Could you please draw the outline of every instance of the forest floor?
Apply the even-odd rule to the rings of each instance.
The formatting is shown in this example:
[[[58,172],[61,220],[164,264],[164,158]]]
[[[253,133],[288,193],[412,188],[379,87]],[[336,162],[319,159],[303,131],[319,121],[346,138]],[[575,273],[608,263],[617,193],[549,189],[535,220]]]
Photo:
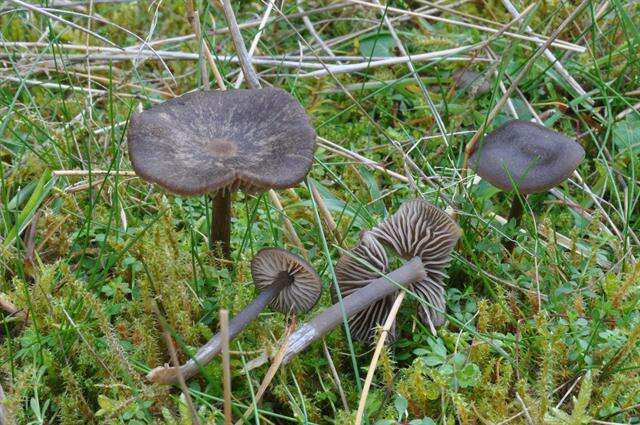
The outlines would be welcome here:
[[[445,278],[447,323],[434,334],[418,319],[415,297],[406,297],[396,318],[396,339],[382,350],[369,391],[362,391],[375,346],[354,341],[341,326],[314,344],[288,364],[279,367],[258,405],[255,396],[292,318],[268,309],[230,344],[233,421],[257,404],[247,423],[354,423],[360,399],[366,399],[365,420],[372,424],[541,424],[640,423],[640,159],[640,3],[630,0],[538,1],[400,0],[381,5],[375,0],[235,1],[235,15],[263,86],[277,86],[292,94],[305,108],[318,135],[314,164],[305,182],[276,193],[283,210],[269,194],[234,193],[230,265],[209,249],[210,207],[207,196],[179,197],[134,175],[127,149],[127,131],[130,115],[196,89],[216,88],[212,61],[231,91],[241,74],[222,8],[214,1],[194,0],[195,19],[188,20],[190,0],[6,0],[0,6],[0,420],[8,424],[153,423],[223,423],[222,361],[217,357],[185,388],[152,384],[144,377],[151,369],[171,361],[163,330],[169,333],[182,362],[218,330],[220,309],[235,315],[256,296],[249,265],[254,253],[267,246],[283,247],[308,258],[320,275],[325,289],[316,308],[295,318],[298,326],[330,306],[337,259],[355,246],[362,231],[372,228],[409,200],[419,196],[455,216],[462,231]],[[515,118],[536,121],[579,142],[586,156],[573,175],[553,189],[526,197],[523,222],[506,221],[514,194],[502,192],[465,167],[465,145]],[[456,84],[455,72],[481,76],[479,85]],[[299,244],[286,229],[283,213],[293,225]],[[503,247],[506,239],[516,242],[512,255]]]

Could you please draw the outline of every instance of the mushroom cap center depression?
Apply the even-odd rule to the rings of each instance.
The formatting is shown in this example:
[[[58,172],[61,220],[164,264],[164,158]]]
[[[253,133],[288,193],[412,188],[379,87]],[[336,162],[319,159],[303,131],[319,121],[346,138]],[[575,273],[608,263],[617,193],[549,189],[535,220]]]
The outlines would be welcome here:
[[[213,140],[205,144],[205,148],[208,152],[214,156],[222,158],[226,158],[235,156],[238,150],[236,144],[228,140]]]

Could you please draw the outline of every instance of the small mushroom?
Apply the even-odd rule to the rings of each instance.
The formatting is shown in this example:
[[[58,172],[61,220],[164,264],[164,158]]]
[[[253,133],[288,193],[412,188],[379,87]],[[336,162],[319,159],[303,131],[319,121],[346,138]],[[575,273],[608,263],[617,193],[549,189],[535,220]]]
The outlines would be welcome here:
[[[392,304],[396,291],[410,286],[427,299],[431,305],[423,309],[420,317],[433,327],[444,322],[436,313],[444,314],[444,296],[441,281],[444,276],[444,268],[448,265],[451,252],[459,237],[460,230],[456,223],[443,211],[418,198],[405,204],[394,215],[380,226],[362,234],[359,244],[347,255],[341,257],[336,267],[336,274],[343,294],[342,303],[337,302],[293,333],[289,338],[288,346],[284,356],[285,364],[309,345],[342,323],[344,315],[348,318],[352,335],[359,340],[370,342],[373,329],[385,319]],[[406,262],[400,267],[388,273],[388,258],[381,241],[392,247]],[[338,295],[334,293],[334,301]],[[435,311],[432,306],[440,311]]]
[[[189,93],[132,116],[128,133],[128,145],[131,162],[136,173],[146,180],[157,184],[171,192],[183,195],[212,194],[213,217],[210,240],[212,247],[220,243],[225,258],[230,255],[230,237],[231,193],[237,189],[252,193],[293,187],[303,180],[311,168],[315,146],[315,133],[303,108],[289,93],[277,88],[222,91],[202,91]]]
[[[230,321],[229,326],[229,339],[233,339],[255,319],[264,309],[268,304],[274,309],[283,313],[301,313],[310,310],[317,302],[320,296],[322,288],[321,280],[314,268],[302,258],[283,249],[277,248],[267,248],[258,252],[251,262],[251,271],[254,283],[261,292],[257,298]],[[200,348],[193,358],[179,368],[185,379],[193,377],[199,369],[207,364],[217,355],[221,352],[221,345],[220,333],[216,335]],[[156,383],[169,384],[177,383],[178,372],[175,367],[162,366],[154,369],[146,376],[149,380]]]
[[[518,226],[523,213],[523,205],[520,195],[543,192],[561,183],[572,174],[584,158],[585,151],[576,141],[536,123],[520,120],[513,120],[501,126],[486,136],[479,147],[470,157],[471,165],[479,176],[503,191],[515,191],[508,220],[514,219]],[[510,242],[505,244],[510,253],[513,249],[514,243]]]

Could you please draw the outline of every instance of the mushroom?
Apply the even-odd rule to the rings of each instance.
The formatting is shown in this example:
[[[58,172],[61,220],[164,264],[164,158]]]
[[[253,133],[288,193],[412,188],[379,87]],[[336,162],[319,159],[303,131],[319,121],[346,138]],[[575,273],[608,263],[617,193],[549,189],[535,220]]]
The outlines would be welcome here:
[[[303,180],[311,168],[315,146],[315,133],[303,108],[289,93],[277,88],[225,91],[200,91],[186,94],[132,116],[128,133],[129,154],[134,170],[145,180],[156,183],[169,191],[182,195],[211,194],[213,215],[210,242],[212,247],[220,243],[225,259],[230,257],[230,240],[231,193],[237,189],[252,193],[293,187]]]
[[[370,343],[374,327],[385,319],[392,304],[396,291],[403,288],[410,287],[428,300],[430,305],[421,309],[420,317],[433,328],[443,323],[444,295],[441,280],[445,276],[443,271],[450,261],[450,254],[460,235],[460,230],[456,223],[443,211],[421,199],[416,199],[403,204],[393,216],[374,229],[362,234],[358,245],[348,254],[340,258],[336,267],[336,276],[343,294],[342,303],[337,302],[292,334],[284,357],[285,364],[310,344],[336,327],[347,317],[353,337]],[[401,267],[388,273],[388,258],[382,243],[389,244],[406,262]]]
[[[584,158],[585,151],[576,141],[536,123],[520,120],[514,120],[506,123],[487,135],[483,142],[470,158],[471,164],[479,176],[503,191],[518,191],[514,195],[508,219],[514,219],[517,226],[520,222],[523,212],[522,196],[545,191],[561,183],[571,175]],[[514,246],[514,242],[504,244],[511,253]]]
[[[460,236],[461,231],[456,222],[445,212],[422,199],[418,198],[405,203],[399,208],[397,212],[373,229],[372,233],[381,241],[393,249],[400,258],[407,260],[416,256],[420,258],[426,273],[426,278],[412,284],[410,289],[429,303],[420,303],[418,310],[418,315],[423,323],[435,334],[435,328],[443,325],[445,321],[445,293],[443,281],[446,277],[445,270],[450,262],[451,253]]]
[[[265,248],[258,252],[251,262],[251,271],[254,284],[261,292],[257,298],[230,321],[229,326],[229,339],[233,339],[269,305],[276,310],[283,313],[301,313],[310,310],[317,302],[320,296],[322,288],[321,280],[314,268],[306,261],[300,257],[286,250],[278,248]],[[219,332],[199,349],[193,358],[178,368],[185,379],[193,377],[201,367],[207,364],[217,355],[221,352],[222,343]],[[174,367],[163,366],[153,369],[146,377],[154,383],[171,384],[178,382],[178,370]]]

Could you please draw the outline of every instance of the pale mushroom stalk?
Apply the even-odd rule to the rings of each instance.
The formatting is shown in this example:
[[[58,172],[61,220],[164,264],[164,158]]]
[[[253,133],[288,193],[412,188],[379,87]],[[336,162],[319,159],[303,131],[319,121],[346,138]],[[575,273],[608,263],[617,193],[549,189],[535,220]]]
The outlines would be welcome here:
[[[261,290],[260,295],[256,298],[229,322],[229,340],[233,339],[249,325],[269,304],[275,309],[283,313],[307,311],[313,307],[319,298],[322,286],[320,279],[313,267],[300,257],[282,249],[276,248],[267,248],[260,251],[253,259],[251,265],[252,274],[255,285]],[[194,356],[183,365],[179,367],[180,372],[184,379],[189,379],[196,375],[200,369],[212,361],[214,357],[221,353],[223,343],[219,332],[199,349]],[[176,383],[178,379],[178,369],[174,367],[161,366],[154,369],[146,376],[149,380],[156,383],[171,384]]]
[[[289,337],[288,347],[284,357],[283,364],[287,363],[294,357],[312,343],[325,335],[343,322],[343,310],[348,319],[377,301],[394,293],[401,287],[406,287],[427,277],[424,267],[420,258],[416,257],[408,261],[404,265],[385,276],[378,278],[342,299],[342,306],[337,302],[309,322],[303,325]]]
[[[277,279],[265,290],[246,307],[229,321],[229,340],[232,340],[254,320],[255,320],[266,307],[292,279],[287,272],[281,272]],[[179,368],[185,380],[189,379],[196,375],[201,367],[211,362],[222,351],[222,342],[220,333],[217,333],[204,345],[199,349],[193,357]],[[151,381],[162,383],[174,383],[177,378],[176,370],[160,367],[151,371],[148,376]],[[170,376],[165,373],[170,372]]]

